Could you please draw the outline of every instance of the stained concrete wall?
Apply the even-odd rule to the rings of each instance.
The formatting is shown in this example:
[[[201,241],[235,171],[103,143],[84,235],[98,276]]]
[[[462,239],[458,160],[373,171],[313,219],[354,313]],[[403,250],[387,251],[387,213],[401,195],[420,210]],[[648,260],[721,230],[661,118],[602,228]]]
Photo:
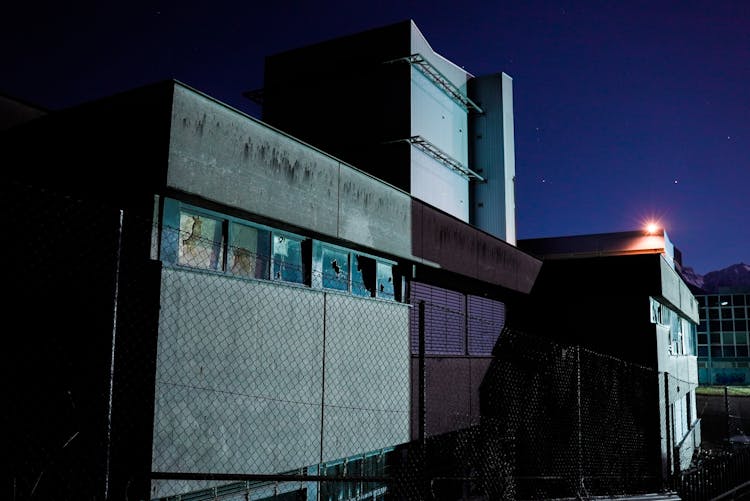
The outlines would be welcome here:
[[[428,205],[417,202],[408,194],[362,172],[314,148],[184,86],[175,84],[167,179],[168,187],[303,229],[370,248],[374,251],[449,270],[528,294],[542,263],[514,247]]]
[[[194,194],[216,202],[336,238],[343,238],[399,257],[412,258],[410,238],[410,196],[363,173],[318,150],[194,91],[178,85],[175,89],[167,183],[168,187]]]
[[[347,296],[300,287],[165,267],[162,280],[156,379],[152,469],[161,472],[276,473],[404,442],[409,440],[409,381],[408,306],[400,303]],[[186,482],[154,481],[152,494],[161,496],[188,490]]]

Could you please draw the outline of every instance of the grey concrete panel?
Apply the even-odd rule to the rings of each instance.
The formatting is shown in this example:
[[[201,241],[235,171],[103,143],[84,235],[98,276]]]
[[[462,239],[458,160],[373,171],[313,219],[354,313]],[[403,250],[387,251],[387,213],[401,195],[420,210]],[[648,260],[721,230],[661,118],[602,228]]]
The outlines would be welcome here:
[[[661,295],[674,306],[680,313],[696,323],[699,323],[699,318],[697,302],[685,283],[679,275],[666,260],[663,256],[660,260],[661,284]]]
[[[273,473],[317,463],[319,459],[323,344],[323,294],[318,291],[266,282],[236,279],[215,274],[165,268],[163,272],[157,362],[152,468],[156,471]]]
[[[339,162],[317,150],[185,87],[175,86],[169,157],[168,186],[224,204],[332,236],[337,235],[338,189]]]
[[[409,195],[393,188],[365,174],[342,165],[340,176],[340,184],[339,237],[380,251],[411,259],[411,199]]]
[[[661,284],[661,292],[662,296],[679,310],[681,302],[680,299],[680,284],[681,280],[675,271],[671,267],[664,258],[660,258]]]
[[[323,461],[407,442],[409,438],[410,384],[410,371],[408,305],[332,293],[326,295],[325,396],[323,443]]]

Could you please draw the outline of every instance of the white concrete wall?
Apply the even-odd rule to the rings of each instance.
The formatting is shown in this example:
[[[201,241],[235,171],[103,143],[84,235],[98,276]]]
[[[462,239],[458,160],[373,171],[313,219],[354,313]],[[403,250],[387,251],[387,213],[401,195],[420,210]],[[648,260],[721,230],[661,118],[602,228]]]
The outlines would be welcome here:
[[[416,67],[411,68],[411,136],[421,136],[453,159],[468,168],[468,115],[466,110],[429,79]],[[412,195],[445,211],[464,221],[469,222],[469,206],[468,202],[469,182],[466,177],[456,174],[442,163],[414,149],[412,149],[411,176]],[[466,82],[470,76],[466,71],[434,52],[417,27],[412,22],[411,54],[420,54],[454,85],[466,95]]]
[[[411,149],[411,194],[416,198],[424,201],[446,212],[463,221],[468,222],[469,218],[469,185],[467,179],[451,170],[415,148]]]

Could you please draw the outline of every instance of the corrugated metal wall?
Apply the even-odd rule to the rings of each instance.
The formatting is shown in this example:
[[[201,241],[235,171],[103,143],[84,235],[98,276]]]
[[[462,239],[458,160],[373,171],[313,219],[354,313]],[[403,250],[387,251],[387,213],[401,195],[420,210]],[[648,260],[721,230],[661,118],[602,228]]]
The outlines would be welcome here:
[[[410,324],[411,350],[413,354],[418,354],[419,346],[419,311],[417,307],[420,301],[425,301],[425,354],[450,355],[470,355],[487,356],[492,354],[492,350],[505,323],[505,305],[501,302],[417,282],[411,282],[410,303],[415,306],[411,311]]]

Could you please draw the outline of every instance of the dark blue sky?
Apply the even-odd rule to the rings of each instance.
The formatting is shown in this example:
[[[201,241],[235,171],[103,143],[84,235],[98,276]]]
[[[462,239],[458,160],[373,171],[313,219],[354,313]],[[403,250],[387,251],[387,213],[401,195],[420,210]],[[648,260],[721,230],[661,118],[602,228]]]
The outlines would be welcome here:
[[[0,31],[3,69],[0,73],[0,91],[55,110],[166,78],[175,78],[256,117],[258,109],[240,93],[261,87],[265,55],[409,18],[413,19],[436,51],[476,75],[504,71],[514,78],[518,229],[519,238],[528,238],[637,229],[649,217],[660,219],[687,264],[703,274],[750,258],[750,0],[716,1],[479,2],[409,1],[389,2],[228,2],[220,0],[209,2],[77,2],[73,5],[46,2],[11,7]]]

